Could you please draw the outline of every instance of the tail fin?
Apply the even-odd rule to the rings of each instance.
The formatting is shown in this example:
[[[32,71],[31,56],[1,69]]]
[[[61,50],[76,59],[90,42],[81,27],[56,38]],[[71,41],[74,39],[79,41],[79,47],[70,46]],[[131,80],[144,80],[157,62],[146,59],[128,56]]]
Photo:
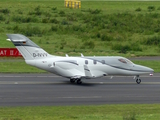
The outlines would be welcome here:
[[[49,54],[33,42],[28,38],[26,36],[19,34],[7,34],[8,37],[16,47],[22,55],[23,56],[25,60],[31,60],[44,58],[52,56]]]

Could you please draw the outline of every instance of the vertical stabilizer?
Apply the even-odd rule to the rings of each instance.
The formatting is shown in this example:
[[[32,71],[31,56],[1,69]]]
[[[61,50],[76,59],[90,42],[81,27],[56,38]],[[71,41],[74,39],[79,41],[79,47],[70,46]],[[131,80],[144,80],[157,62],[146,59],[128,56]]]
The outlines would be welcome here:
[[[27,60],[41,59],[44,58],[52,56],[49,54],[33,42],[28,38],[26,36],[19,34],[7,34],[8,37],[16,47],[22,55],[26,61]]]

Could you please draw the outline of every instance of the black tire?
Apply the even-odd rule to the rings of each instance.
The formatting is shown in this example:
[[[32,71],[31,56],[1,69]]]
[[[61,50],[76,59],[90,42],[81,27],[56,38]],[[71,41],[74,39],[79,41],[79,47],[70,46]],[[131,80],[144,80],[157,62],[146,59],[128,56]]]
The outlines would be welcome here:
[[[137,79],[136,81],[138,85],[139,84],[141,83],[141,79]]]
[[[71,84],[72,83],[75,83],[75,80],[74,79],[70,79]]]
[[[82,84],[82,81],[81,80],[77,80],[77,84]]]

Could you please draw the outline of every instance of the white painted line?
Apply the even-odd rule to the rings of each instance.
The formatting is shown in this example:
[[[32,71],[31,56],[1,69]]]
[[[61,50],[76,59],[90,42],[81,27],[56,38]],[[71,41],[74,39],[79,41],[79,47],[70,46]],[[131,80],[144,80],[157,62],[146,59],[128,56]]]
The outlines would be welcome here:
[[[18,82],[13,83],[16,84],[18,84]]]
[[[102,98],[102,96],[83,96],[79,97],[57,97],[57,98],[70,99],[84,99],[97,98]]]

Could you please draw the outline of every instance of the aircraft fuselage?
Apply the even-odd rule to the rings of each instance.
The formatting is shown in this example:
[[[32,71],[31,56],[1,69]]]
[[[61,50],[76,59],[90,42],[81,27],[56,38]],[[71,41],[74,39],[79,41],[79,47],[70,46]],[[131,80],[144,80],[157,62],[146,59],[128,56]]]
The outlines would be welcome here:
[[[116,56],[112,57],[54,57],[53,55],[53,57],[42,59],[30,60],[26,60],[26,63],[31,65],[59,75],[65,77],[70,78],[76,76],[74,75],[79,76],[83,78],[95,78],[104,76],[109,75],[137,75],[149,73],[153,72],[153,69],[143,66],[132,63],[131,61],[123,57]]]

